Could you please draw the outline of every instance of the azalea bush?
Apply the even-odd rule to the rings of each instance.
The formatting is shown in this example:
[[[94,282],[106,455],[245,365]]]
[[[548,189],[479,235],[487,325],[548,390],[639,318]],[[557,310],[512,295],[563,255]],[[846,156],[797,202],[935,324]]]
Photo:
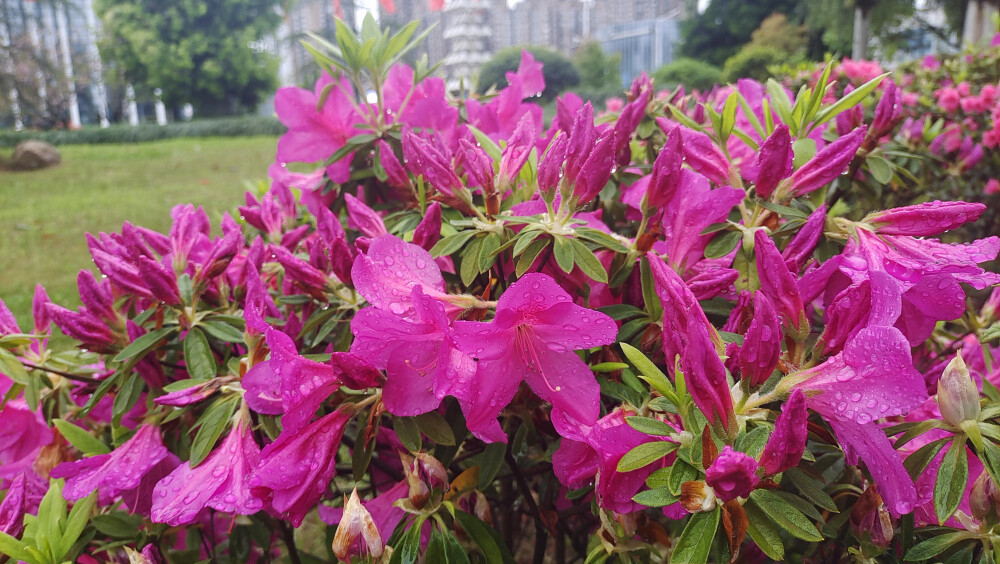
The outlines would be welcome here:
[[[998,312],[1000,275],[986,267],[1000,253],[1000,237],[944,242],[938,236],[981,218],[984,204],[934,201],[886,209],[865,206],[864,193],[888,185],[881,153],[898,133],[903,106],[880,74],[842,95],[828,66],[812,88],[792,93],[776,83],[743,82],[707,98],[659,95],[645,76],[633,83],[618,113],[600,116],[573,94],[562,97],[551,125],[533,100],[545,87],[540,65],[526,52],[504,87],[484,97],[452,99],[440,79],[398,63],[415,42],[415,24],[391,34],[368,20],[357,37],[340,25],[336,43],[310,46],[325,73],[312,90],[281,88],[275,106],[288,131],[279,141],[270,181],[216,227],[200,208],[176,206],[169,234],[133,225],[86,237],[97,271],[79,273],[81,307],[71,310],[51,302],[39,286],[29,328],[0,309],[3,408],[0,412],[0,559],[36,564],[66,562],[651,562],[944,560],[994,562],[1000,545]],[[55,327],[78,343],[67,349],[50,346]]]
[[[953,55],[932,55],[902,65],[878,87],[887,96],[894,96],[902,107],[900,127],[887,131],[882,142],[871,147],[884,162],[879,164],[881,183],[857,195],[868,205],[887,207],[939,199],[954,199],[985,202],[988,208],[979,225],[961,228],[963,235],[981,237],[990,234],[990,228],[1000,222],[1000,140],[1000,92],[1000,34],[991,46],[977,48]],[[834,72],[842,79],[829,90],[828,96],[840,96],[882,74],[884,69],[876,62],[845,59]],[[781,82],[794,89],[816,84],[823,72],[823,66],[808,65],[795,71],[790,68]],[[875,110],[873,99],[838,117],[838,132],[842,133],[855,127]]]

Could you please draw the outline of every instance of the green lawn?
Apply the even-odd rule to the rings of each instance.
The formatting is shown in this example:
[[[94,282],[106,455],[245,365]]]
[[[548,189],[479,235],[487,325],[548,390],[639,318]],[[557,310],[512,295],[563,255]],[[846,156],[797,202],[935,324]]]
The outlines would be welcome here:
[[[23,329],[31,330],[30,304],[35,284],[43,283],[54,302],[71,306],[78,305],[75,278],[80,269],[92,266],[84,236],[85,232],[118,231],[125,220],[166,233],[171,223],[169,211],[175,204],[188,202],[204,206],[217,230],[222,211],[236,211],[249,182],[254,183],[266,179],[267,166],[273,161],[276,142],[274,137],[181,139],[126,145],[61,146],[62,164],[44,171],[13,173],[0,171],[0,227],[3,237],[0,243],[0,296],[17,316]]]

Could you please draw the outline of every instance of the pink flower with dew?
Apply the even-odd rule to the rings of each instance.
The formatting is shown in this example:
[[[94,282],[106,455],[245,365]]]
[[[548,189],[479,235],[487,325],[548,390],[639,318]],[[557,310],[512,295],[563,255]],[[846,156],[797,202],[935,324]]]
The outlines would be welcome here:
[[[623,455],[636,446],[650,442],[668,439],[639,432],[626,423],[625,418],[636,414],[618,407],[592,425],[583,425],[558,417],[552,419],[557,431],[564,437],[552,458],[553,470],[561,483],[569,488],[579,488],[596,481],[595,491],[598,503],[604,509],[622,514],[640,510],[644,507],[631,499],[644,488],[646,478],[655,470],[671,462],[673,455],[637,470],[619,473],[617,466]]]
[[[349,409],[339,409],[297,430],[284,430],[273,443],[266,446],[261,453],[260,461],[249,480],[249,485],[254,495],[261,500],[266,500],[274,511],[297,527],[301,524],[307,513],[313,509],[326,491],[336,471],[336,454],[346,426],[353,415]]]
[[[494,318],[490,323],[462,321],[455,322],[457,345],[465,352],[479,361],[475,378],[469,382],[471,396],[463,402],[470,429],[495,441],[505,441],[506,437],[496,420],[500,412],[513,398],[521,382],[525,381],[540,398],[552,404],[554,409],[585,425],[592,424],[598,419],[600,389],[592,372],[574,351],[613,343],[618,329],[614,321],[606,315],[574,304],[570,296],[547,274],[530,273],[511,285],[498,301]]]
[[[825,417],[844,449],[848,464],[857,464],[859,459],[865,462],[890,510],[895,515],[909,513],[917,502],[916,490],[892,444],[875,421],[887,417],[902,415],[922,404],[928,398],[922,377],[913,367],[909,344],[897,328],[881,326],[871,326],[863,329],[845,346],[844,350],[818,366],[797,374],[797,379],[807,378],[795,387],[806,392],[808,407]]]
[[[151,425],[142,425],[130,439],[108,454],[101,454],[73,462],[62,463],[54,468],[49,475],[53,478],[66,478],[63,494],[67,500],[74,501],[84,498],[96,489],[99,493],[99,501],[101,505],[108,505],[123,492],[137,487],[145,475],[149,471],[168,455],[168,451],[163,445],[159,429]]]
[[[248,481],[259,460],[260,450],[253,438],[248,422],[240,420],[235,423],[227,436],[196,469],[190,463],[182,464],[158,483],[154,488],[151,521],[177,526],[191,523],[198,519],[200,513],[207,508],[236,515],[251,515],[264,508],[263,502],[251,494]]]
[[[275,99],[275,108],[278,118],[289,130],[278,140],[277,162],[312,162],[323,161],[345,145],[347,140],[357,132],[354,126],[362,120],[352,99],[352,89],[346,79],[337,81],[325,74],[316,83],[313,92],[297,87],[286,87],[278,90]],[[327,173],[334,182],[342,183],[349,179],[351,156],[349,155],[327,167]],[[327,85],[331,87],[322,108],[317,110],[318,101]]]

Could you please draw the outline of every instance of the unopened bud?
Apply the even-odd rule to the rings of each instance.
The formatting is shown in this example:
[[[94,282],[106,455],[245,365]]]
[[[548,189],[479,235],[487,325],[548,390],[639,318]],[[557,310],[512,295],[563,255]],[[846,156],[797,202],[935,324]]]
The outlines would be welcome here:
[[[980,413],[980,395],[977,387],[971,376],[960,352],[946,367],[938,383],[937,401],[943,420],[952,425],[959,426],[964,421],[976,421]]]
[[[969,499],[970,510],[974,518],[981,522],[991,515],[997,516],[998,502],[1000,499],[1000,491],[990,475],[984,470],[975,481],[970,492]]]
[[[689,481],[682,484],[681,489],[680,503],[684,509],[691,513],[699,513],[711,511],[715,508],[717,500],[714,490],[703,481]]]
[[[409,488],[409,501],[415,509],[422,509],[427,503],[434,489],[441,494],[448,489],[448,479],[447,472],[437,459],[426,453],[419,453],[412,455],[400,452],[400,456]]]
[[[368,555],[377,559],[381,557],[384,551],[384,545],[377,527],[369,511],[362,505],[355,489],[345,503],[343,516],[334,536],[332,547],[335,556],[342,561],[348,561],[350,556],[358,554]],[[359,540],[363,542],[364,546],[360,547]]]

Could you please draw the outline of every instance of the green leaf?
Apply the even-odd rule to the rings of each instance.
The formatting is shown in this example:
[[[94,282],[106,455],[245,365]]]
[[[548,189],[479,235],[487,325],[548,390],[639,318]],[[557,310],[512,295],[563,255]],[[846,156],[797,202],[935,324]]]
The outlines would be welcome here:
[[[643,491],[633,496],[633,501],[649,507],[662,507],[674,504],[679,500],[679,496],[673,494],[667,486],[662,486],[657,488]]]
[[[621,321],[645,314],[644,311],[632,305],[626,304],[617,304],[615,305],[605,306],[597,309],[601,312],[607,315],[616,321]]]
[[[793,164],[797,169],[813,158],[817,151],[816,142],[812,139],[807,137],[795,140],[792,145],[793,151]]]
[[[670,557],[670,563],[699,564],[707,563],[713,540],[716,534],[721,516],[721,507],[716,507],[712,512],[693,514],[684,529]]]
[[[438,445],[454,446],[456,442],[453,430],[443,416],[433,411],[416,416],[414,419],[420,431]]]
[[[446,256],[453,254],[464,246],[473,236],[478,232],[474,230],[466,230],[441,239],[434,245],[430,251],[431,255],[435,257]]]
[[[619,344],[624,354],[632,364],[639,372],[639,376],[650,385],[664,396],[676,396],[673,385],[662,371],[640,351],[634,347],[623,342]]]
[[[806,219],[809,214],[795,208],[771,202],[763,201],[759,202],[759,204],[766,209],[782,216],[802,219]]]
[[[671,467],[671,471],[668,480],[668,486],[671,492],[679,496],[681,493],[681,488],[683,483],[698,479],[701,473],[692,465],[678,458]]]
[[[422,444],[421,432],[414,418],[410,417],[394,417],[394,424],[393,428],[404,447],[408,449],[412,452],[417,452],[421,450]]]
[[[723,234],[713,237],[705,249],[705,257],[711,259],[721,258],[729,254],[739,244],[742,239],[742,233],[738,231],[730,231]]]
[[[969,477],[968,468],[968,458],[966,454],[966,435],[959,434],[955,436],[948,451],[942,460],[935,483],[933,496],[935,511],[940,524],[942,524],[954,514],[962,500]]]
[[[750,498],[766,515],[796,538],[812,542],[821,542],[823,538],[814,525],[802,512],[775,493],[768,490],[758,489],[751,493]]]
[[[720,141],[723,145],[726,143],[734,128],[736,120],[736,111],[739,99],[739,92],[734,89],[729,95],[725,101],[721,116]]]
[[[530,269],[539,255],[549,244],[553,240],[547,237],[546,238],[537,240],[531,243],[518,258],[516,265],[516,276],[520,277]]]
[[[28,373],[21,361],[12,353],[5,349],[0,349],[0,370],[17,384],[26,385],[30,384],[30,378]]]
[[[561,270],[566,273],[571,273],[574,265],[574,255],[573,248],[566,237],[558,236],[554,236],[554,253],[556,261]]]
[[[757,426],[745,433],[739,435],[736,440],[734,448],[755,458],[759,458],[770,436],[770,428],[763,426]]]
[[[627,472],[639,469],[659,460],[673,452],[679,447],[678,443],[667,441],[655,441],[642,444],[630,450],[619,460],[617,468],[619,472]]]
[[[957,531],[938,535],[914,545],[906,554],[904,558],[908,561],[917,561],[929,559],[938,555],[963,540],[973,538],[972,534],[966,531]]]
[[[242,343],[244,340],[243,330],[239,329],[228,323],[217,321],[204,321],[199,326],[210,336],[220,341],[232,343]]]
[[[866,157],[866,161],[869,169],[873,177],[878,183],[883,185],[887,184],[891,181],[893,174],[893,167],[887,160],[879,156],[871,155]]]
[[[448,559],[445,550],[445,541],[444,539],[445,533],[438,528],[434,527],[431,531],[430,539],[425,550],[425,560],[428,562],[438,562],[448,564]]]
[[[0,554],[12,557],[12,558],[32,564],[42,564],[39,560],[35,559],[28,551],[25,544],[4,532],[0,531]]]
[[[829,511],[837,513],[839,511],[834,501],[823,489],[823,484],[803,471],[797,468],[793,468],[786,471],[783,475],[793,483],[801,494],[819,507]]]
[[[160,341],[177,331],[177,327],[166,327],[158,330],[152,331],[141,336],[133,341],[114,357],[113,362],[122,362],[134,358],[140,358],[151,351]]]
[[[484,272],[490,269],[496,260],[496,255],[501,246],[501,236],[496,233],[491,233],[484,237],[479,253],[479,257],[478,268],[479,272]]]
[[[979,339],[981,343],[986,343],[995,340],[1000,339],[1000,321],[993,323],[990,327],[980,332]]]
[[[216,375],[217,367],[215,358],[204,332],[197,326],[188,331],[183,343],[185,363],[187,371],[193,378],[204,379],[210,379]]]
[[[456,520],[480,549],[486,559],[487,564],[513,564],[515,560],[495,529],[486,525],[475,516],[460,510],[456,510],[455,515]]]
[[[502,443],[491,443],[486,446],[483,453],[477,457],[477,461],[480,466],[480,477],[477,490],[486,490],[493,481],[499,471],[503,466],[506,449],[506,445]]]
[[[891,73],[885,73],[867,82],[843,97],[833,104],[818,111],[816,117],[810,130],[834,118],[839,114],[848,109],[855,106],[871,93],[882,81],[882,80]]]
[[[479,254],[483,244],[484,237],[477,237],[470,241],[463,251],[460,269],[460,274],[462,281],[466,286],[470,285],[479,273],[478,267],[479,265]]]
[[[784,560],[784,547],[779,532],[768,517],[752,503],[748,503],[743,506],[748,520],[748,533],[757,546],[770,558],[777,561]]]
[[[106,454],[112,451],[106,445],[88,432],[77,425],[61,419],[55,419],[53,422],[62,436],[68,440],[72,445],[85,455],[89,456],[101,454]]]
[[[675,430],[667,424],[659,420],[653,418],[637,416],[629,416],[625,418],[628,425],[636,430],[649,435],[662,436],[668,436],[674,434]]]
[[[492,140],[488,135],[471,125],[466,124],[466,126],[476,139],[478,146],[494,161],[499,161],[502,156],[502,151],[499,145]]]
[[[116,539],[133,539],[142,526],[143,520],[137,516],[133,516],[121,511],[117,511],[109,513],[96,515],[91,521],[100,533]]]
[[[949,439],[943,438],[924,445],[904,460],[904,467],[910,476],[915,479],[923,472],[926,467],[948,441]]]
[[[236,410],[239,399],[235,396],[220,398],[213,402],[197,420],[198,431],[191,445],[190,463],[193,468],[201,463],[211,451],[218,439],[228,426]]]
[[[95,491],[84,499],[76,501],[69,513],[64,530],[58,539],[58,543],[55,548],[57,557],[61,561],[66,557],[77,541],[87,524],[97,501],[97,492]]]
[[[592,279],[600,283],[608,283],[608,277],[607,272],[601,262],[590,249],[575,239],[571,239],[570,242],[573,252],[574,261],[580,268],[582,272]]]
[[[118,391],[113,402],[113,419],[115,423],[119,423],[123,415],[132,409],[138,401],[145,386],[145,382],[137,372],[133,372],[126,379],[124,383]]]

